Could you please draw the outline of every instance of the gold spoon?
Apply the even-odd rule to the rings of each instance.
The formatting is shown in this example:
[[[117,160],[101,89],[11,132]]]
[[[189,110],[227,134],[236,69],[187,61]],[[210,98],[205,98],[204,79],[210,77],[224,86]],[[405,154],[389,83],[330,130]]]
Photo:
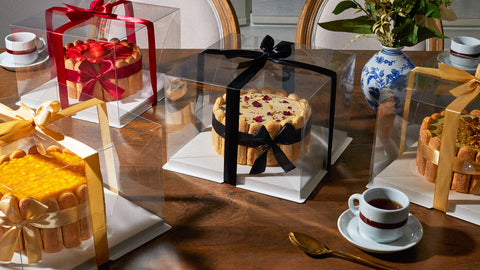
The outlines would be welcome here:
[[[293,245],[297,247],[306,253],[312,256],[318,256],[326,254],[334,254],[339,255],[357,262],[380,269],[385,269],[392,270],[396,268],[394,268],[380,264],[364,258],[358,257],[358,256],[341,251],[337,250],[332,250],[323,244],[319,242],[315,239],[307,235],[301,233],[295,232],[289,232],[289,238]]]

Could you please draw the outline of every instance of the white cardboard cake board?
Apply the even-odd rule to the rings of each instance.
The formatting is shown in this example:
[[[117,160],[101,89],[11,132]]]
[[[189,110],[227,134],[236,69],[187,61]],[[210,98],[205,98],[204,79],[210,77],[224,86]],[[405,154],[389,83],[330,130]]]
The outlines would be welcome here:
[[[143,72],[143,81],[148,83],[144,84],[143,89],[125,98],[115,101],[107,102],[107,108],[110,127],[122,128],[130,119],[128,117],[141,114],[148,110],[152,106],[148,102],[148,100],[151,95],[152,87],[149,78],[148,72]],[[22,95],[21,96],[18,104],[23,103],[31,108],[37,109],[43,102],[53,100],[58,100],[59,96],[56,77],[40,86],[36,89]],[[90,108],[73,115],[74,118],[97,123],[98,119],[96,111],[96,108]],[[163,89],[163,74],[157,74],[157,85],[158,89]],[[69,98],[69,103],[72,104],[79,102],[77,100]]]
[[[285,173],[281,167],[267,167],[264,173],[257,175],[250,175],[249,172],[252,166],[241,165],[237,165],[237,187],[248,190],[292,201],[299,203],[303,203],[326,174],[327,170],[320,170],[314,171],[323,161],[313,158],[308,158],[309,154],[311,155],[313,151],[306,152],[307,157],[303,159],[307,164],[302,164],[303,172],[300,171],[298,164],[295,164],[297,168],[287,173]],[[199,134],[185,145],[169,159],[163,168],[172,171],[201,178],[219,183],[223,183],[223,171],[224,161],[223,157],[217,154],[211,144],[211,132],[207,131]],[[338,158],[352,140],[351,138],[344,136],[334,136],[334,138],[346,138],[341,141],[335,140],[333,149],[337,151],[332,156]],[[320,138],[313,135],[316,134],[315,129],[322,129],[322,127],[312,126],[312,141]],[[321,141],[314,144],[321,144],[326,146],[326,142]]]
[[[427,208],[433,208],[434,189],[435,187],[434,183],[428,182],[423,176],[418,173],[416,165],[416,147],[413,147],[404,153],[375,177],[367,186],[368,188],[382,186],[392,187],[400,190],[407,194],[411,202]],[[480,226],[480,196],[460,193],[450,190],[448,208],[446,214],[475,224]]]
[[[153,214],[104,188],[105,194],[106,213],[114,213],[111,215],[107,214],[107,237],[108,237],[110,260],[115,260],[130,252],[149,241],[171,229],[171,226],[167,224],[159,217]],[[92,256],[94,253],[93,237],[88,240],[83,241],[81,245],[77,247],[68,249],[65,248],[61,251],[56,253],[42,253],[42,259],[39,263],[31,264],[27,264],[28,260],[26,256],[15,253],[11,263],[0,263],[0,269],[71,269],[96,269]],[[22,268],[21,262],[25,263]]]

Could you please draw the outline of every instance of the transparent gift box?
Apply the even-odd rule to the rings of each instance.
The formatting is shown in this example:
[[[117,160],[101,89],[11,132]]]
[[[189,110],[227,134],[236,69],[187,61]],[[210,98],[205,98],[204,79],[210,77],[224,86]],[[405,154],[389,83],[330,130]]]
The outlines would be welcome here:
[[[167,74],[165,82],[165,123],[167,135],[167,161],[165,169],[220,183],[227,183],[249,190],[297,202],[304,202],[326,173],[330,164],[334,163],[351,141],[347,133],[350,117],[350,103],[352,91],[355,55],[333,50],[313,50],[295,47],[293,43],[280,42],[275,45],[272,37],[250,37],[242,35],[230,35],[219,41],[206,50],[187,59]],[[246,112],[252,109],[265,111],[249,119]],[[283,50],[290,51],[289,55],[284,54]],[[243,79],[243,85],[235,84]],[[264,61],[264,66],[257,64]],[[260,48],[262,44],[265,54]]]
[[[371,177],[368,187],[383,186],[394,187],[406,193],[412,202],[427,208],[435,208],[447,214],[480,225],[480,187],[477,180],[479,175],[477,155],[478,150],[476,133],[479,115],[476,111],[480,106],[478,95],[478,75],[473,75],[465,71],[432,60],[417,68],[407,75],[408,83],[403,85],[403,95],[391,95],[386,91],[381,95],[377,115],[374,145],[371,162]]]
[[[161,61],[164,48],[180,47],[180,14],[179,9],[120,0],[109,3],[102,1],[70,1],[53,4],[48,10],[39,10],[38,14],[11,24],[12,33],[21,32],[33,32],[38,38],[39,53],[35,62],[27,65],[20,65],[16,68],[17,74],[18,94],[22,102],[36,109],[42,101],[54,99],[60,100],[63,107],[94,97],[115,105],[118,109],[109,110],[110,125],[118,127],[129,113],[141,114],[155,102],[163,97],[163,80],[162,71],[157,68]],[[44,87],[49,81],[57,81],[63,86],[56,91]],[[95,116],[91,109],[76,116],[81,119],[92,120]],[[39,88],[44,91],[32,91]]]
[[[160,168],[163,163],[161,152],[162,126],[136,115],[121,128],[108,126],[107,112],[112,106],[94,98],[62,109],[58,101],[44,103],[38,111],[22,105],[19,109],[14,103],[1,105],[0,130],[2,134],[1,151],[0,210],[1,221],[0,240],[0,268],[45,269],[88,269],[119,258],[172,228],[163,221],[164,209],[163,176]],[[98,117],[98,123],[76,119],[71,115],[84,109],[93,109]],[[25,131],[23,122],[28,122],[29,132]],[[37,167],[22,167],[27,162]],[[13,127],[8,123],[17,123]],[[64,151],[66,157],[61,156]]]

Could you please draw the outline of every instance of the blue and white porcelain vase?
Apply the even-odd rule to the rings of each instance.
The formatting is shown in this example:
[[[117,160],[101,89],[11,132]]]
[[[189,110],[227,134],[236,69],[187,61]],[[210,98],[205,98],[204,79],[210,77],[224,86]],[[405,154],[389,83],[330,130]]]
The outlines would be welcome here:
[[[362,71],[361,78],[361,86],[366,100],[372,109],[377,111],[380,99],[392,99],[395,103],[395,108],[398,109],[403,106],[406,89],[407,76],[402,76],[407,74],[415,67],[411,59],[402,52],[403,47],[397,48],[393,48],[382,46],[384,49],[376,53],[365,65]]]

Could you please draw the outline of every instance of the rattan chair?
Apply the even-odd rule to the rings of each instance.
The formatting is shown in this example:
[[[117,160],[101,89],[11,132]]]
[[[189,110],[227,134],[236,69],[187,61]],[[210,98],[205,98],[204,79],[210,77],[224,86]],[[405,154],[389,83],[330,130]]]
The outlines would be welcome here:
[[[335,32],[326,30],[318,26],[318,22],[322,22],[350,18],[356,15],[352,11],[348,10],[339,15],[335,15],[331,12],[341,0],[306,0],[299,17],[296,32],[295,42],[298,44],[304,44],[308,46],[336,49],[342,49],[349,41],[354,39],[356,34],[351,33]],[[443,39],[433,38],[411,47],[407,47],[403,50],[419,50],[442,51],[444,46]],[[365,38],[352,43],[345,49],[372,49],[370,50],[382,49],[380,44],[375,38]],[[433,20],[429,22],[431,26],[435,27],[443,34],[443,28],[441,20]],[[358,3],[363,4],[362,0]]]

